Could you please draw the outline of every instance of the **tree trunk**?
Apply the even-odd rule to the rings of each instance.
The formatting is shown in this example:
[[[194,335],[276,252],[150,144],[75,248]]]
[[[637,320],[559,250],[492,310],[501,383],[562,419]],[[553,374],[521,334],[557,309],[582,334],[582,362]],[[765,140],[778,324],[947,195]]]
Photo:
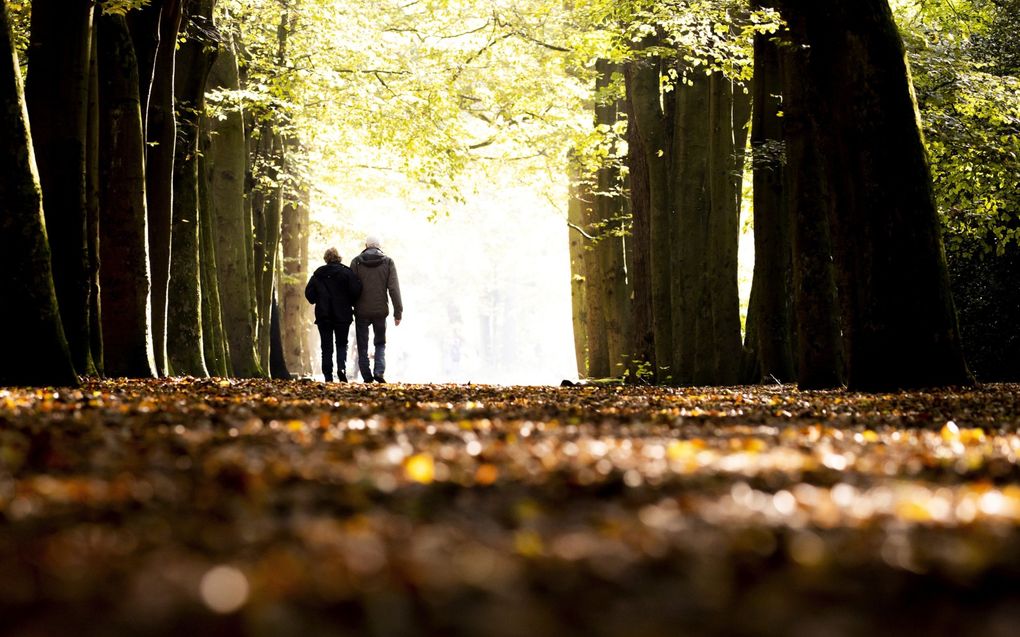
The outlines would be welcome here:
[[[286,368],[292,373],[303,374],[305,370],[303,364],[304,359],[303,316],[310,307],[304,297],[303,292],[308,276],[306,264],[301,260],[301,245],[308,232],[308,227],[304,223],[302,207],[308,199],[308,186],[303,186],[296,192],[291,193],[283,208],[281,240],[282,245],[281,284],[281,300],[282,346]]]
[[[823,158],[819,152],[820,140],[826,129],[814,120],[822,114],[808,111],[818,98],[811,96],[812,88],[807,77],[807,51],[784,45],[780,48],[784,103],[784,132],[786,158],[785,186],[787,190],[788,215],[792,224],[793,278],[797,334],[797,379],[801,389],[820,389],[838,387],[842,382],[842,349],[828,218],[825,212],[829,204],[828,175],[822,164]]]
[[[58,309],[46,226],[43,214],[43,196],[33,159],[32,143],[17,57],[11,37],[7,2],[0,3],[0,144],[4,151],[0,158],[0,211],[0,258],[4,272],[0,280],[0,298],[4,299],[5,309],[0,315],[0,328],[7,337],[7,346],[0,360],[0,385],[51,385],[74,386],[78,384]]]
[[[587,303],[586,293],[588,288],[585,253],[587,239],[583,236],[584,220],[584,203],[581,199],[580,176],[575,161],[570,161],[570,193],[568,205],[569,245],[571,264],[571,292],[572,300],[575,354],[579,378],[589,377],[588,368]]]
[[[672,230],[673,275],[672,298],[673,337],[676,344],[673,353],[674,382],[683,385],[703,385],[712,383],[715,369],[711,294],[709,280],[708,228],[710,213],[709,169],[711,135],[709,130],[710,78],[699,70],[694,70],[688,79],[690,83],[678,88],[676,126],[674,137],[674,156],[672,197],[675,211]]]
[[[270,360],[271,340],[271,311],[273,300],[281,231],[283,204],[283,189],[281,180],[287,153],[282,136],[272,131],[268,124],[262,129],[267,141],[266,170],[266,178],[271,185],[263,200],[261,210],[253,210],[253,214],[258,213],[256,241],[257,326],[257,351],[260,361],[266,363]]]
[[[212,134],[208,157],[210,211],[216,231],[216,263],[219,276],[219,288],[223,322],[233,374],[239,377],[260,377],[264,375],[256,357],[255,344],[255,317],[252,310],[251,281],[253,274],[250,270],[247,248],[252,229],[246,221],[244,192],[247,165],[243,113],[239,110],[231,110],[224,113],[222,119],[206,118]],[[210,73],[209,89],[239,90],[237,59],[231,44],[223,44]]]
[[[817,87],[818,102],[805,105],[813,110],[829,108],[824,150],[832,190],[830,212],[847,348],[848,386],[853,389],[878,391],[905,388],[968,384],[973,382],[963,358],[955,309],[951,295],[930,176],[904,50],[887,0],[842,0],[822,6],[802,0],[788,0],[780,4],[790,25],[794,44],[809,47],[808,77]]]
[[[632,123],[628,128],[628,165],[629,169],[628,186],[632,218],[632,230],[628,240],[632,257],[629,262],[628,275],[632,290],[631,317],[632,324],[631,345],[632,378],[636,378],[640,367],[646,373],[655,369],[655,359],[654,334],[652,326],[652,297],[650,255],[651,251],[649,174],[646,151],[634,121],[634,107],[628,84],[628,121]]]
[[[143,125],[143,130],[147,130],[147,126],[152,87],[157,73],[157,57],[162,35],[161,22],[164,7],[170,0],[150,0],[147,4],[128,11],[125,16],[135,53],[138,70],[138,83]]]
[[[214,55],[213,45],[204,27],[212,18],[212,1],[206,0],[191,5],[188,18],[187,39],[175,53],[180,63],[180,74],[173,75],[176,64],[164,61],[165,48],[161,43],[157,57],[158,72],[150,109],[149,134],[154,137],[160,132],[174,131],[175,141],[170,142],[169,149],[173,150],[170,178],[166,180],[172,189],[161,189],[162,195],[155,203],[160,206],[171,204],[172,220],[166,339],[167,345],[168,369],[174,373],[201,377],[208,375],[205,359],[199,236],[201,228],[199,197],[199,142],[201,115],[205,107],[205,88]],[[162,73],[169,71],[174,82],[179,126],[166,122]],[[162,167],[166,160],[162,153],[153,153],[150,148],[150,165]],[[165,13],[164,17],[174,23],[164,29],[177,33],[181,19]],[[166,11],[171,11],[174,3],[166,5]]]
[[[742,350],[738,270],[739,237],[740,233],[736,188],[737,157],[735,139],[733,83],[718,72],[710,78],[710,103],[709,108],[711,137],[710,156],[710,212],[708,232],[710,287],[712,318],[712,385],[732,385],[738,383]]]
[[[659,59],[645,59],[627,66],[626,78],[633,111],[636,133],[640,139],[646,161],[648,178],[649,260],[651,296],[651,315],[654,344],[655,376],[658,382],[662,382],[672,374],[674,340],[671,301],[671,255],[672,249],[671,225],[672,205],[670,199],[669,178],[671,161],[672,111],[668,101],[665,110],[661,107]]]
[[[137,63],[124,16],[106,15],[99,18],[100,142],[100,239],[102,323],[104,340],[105,370],[110,376],[153,377],[155,368],[149,322],[150,298],[147,244],[144,157],[144,143],[138,85]]]
[[[587,308],[585,316],[587,320],[585,329],[588,345],[588,377],[599,379],[608,378],[611,374],[605,315],[606,295],[600,285],[602,280],[599,265],[597,241],[588,241],[583,250],[584,267],[586,274],[586,286],[585,297]],[[592,192],[593,186],[581,192],[581,208],[587,235],[596,236],[591,223],[597,219],[597,196]]]
[[[774,35],[760,34],[755,36],[754,63],[752,142],[754,178],[754,230],[755,250],[754,293],[760,310],[757,349],[760,377],[754,380],[772,379],[782,382],[790,382],[796,378],[793,353],[792,291],[790,287],[792,264],[792,232],[784,182],[785,149],[783,145],[782,108],[782,78],[780,72],[779,51]]]
[[[589,377],[588,364],[588,297],[588,272],[583,268],[587,263],[584,258],[584,251],[589,239],[584,237],[584,203],[581,199],[583,190],[580,180],[580,169],[572,158],[569,162],[570,198],[567,204],[567,219],[570,242],[570,302],[573,313],[574,356],[577,362],[577,378]]]
[[[599,241],[594,245],[599,275],[597,283],[601,292],[608,357],[608,377],[622,376],[629,343],[627,315],[629,307],[625,265],[625,246],[623,236],[623,218],[625,201],[622,195],[622,187],[618,159],[609,156],[597,174],[597,192],[594,204],[595,220],[598,226]],[[595,110],[595,125],[613,127],[618,119],[618,101],[615,97],[600,94],[611,85],[613,72],[619,72],[607,60],[600,60],[595,64],[599,74],[596,83],[597,100]]]
[[[35,158],[42,187],[45,215],[52,260],[52,273],[64,330],[76,369],[87,375],[96,374],[91,354],[89,306],[90,286],[88,272],[86,192],[85,172],[89,67],[93,11],[91,0],[35,0],[32,5],[31,37],[25,94],[29,115],[36,124],[32,129]]]
[[[205,158],[208,154],[210,142],[208,133],[200,127],[200,145],[198,195],[199,204],[200,234],[200,255],[203,326],[203,343],[205,360],[208,371],[215,376],[225,377],[230,376],[231,365],[222,320],[222,307],[219,294],[219,279],[216,258],[216,234],[208,194],[209,181]]]
[[[101,319],[100,264],[99,246],[100,202],[99,153],[100,145],[98,55],[98,40],[95,22],[92,30],[89,78],[85,175],[86,179],[86,213],[89,295],[90,347],[92,358],[98,374],[102,376],[105,372],[103,365],[104,356]]]
[[[271,373],[271,377],[275,379],[290,380],[292,377],[285,360],[284,356],[279,303],[274,293],[271,303],[270,320],[270,352],[269,357]]]
[[[760,312],[761,304],[759,300],[761,284],[757,278],[752,281],[744,332],[744,341],[740,377],[740,384],[756,384],[764,381],[766,377],[762,372],[761,359],[759,345],[760,338],[759,334],[761,321]]]
[[[153,295],[152,307],[154,342],[157,364],[162,372],[166,373],[166,332],[173,328],[167,316],[167,310],[176,311],[176,300],[168,297],[168,287],[171,274],[171,244],[173,240],[173,230],[178,224],[173,217],[175,147],[177,139],[174,98],[176,69],[175,61],[182,20],[184,0],[163,0],[158,22],[158,44],[155,51],[154,66],[145,121],[146,138],[148,142],[146,154],[147,196],[150,250],[150,264],[152,269]],[[196,367],[189,370],[174,370],[174,373],[199,374]],[[205,0],[211,16],[211,0]],[[197,227],[191,231],[197,235]]]

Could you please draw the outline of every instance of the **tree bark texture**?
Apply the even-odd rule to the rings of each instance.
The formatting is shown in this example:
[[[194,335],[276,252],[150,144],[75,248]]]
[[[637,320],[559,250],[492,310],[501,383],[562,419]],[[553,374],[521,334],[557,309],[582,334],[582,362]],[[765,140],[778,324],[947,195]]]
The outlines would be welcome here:
[[[247,154],[244,131],[244,115],[239,109],[225,112],[222,119],[207,119],[212,136],[207,161],[209,177],[209,206],[216,232],[216,259],[223,326],[227,342],[233,375],[240,377],[260,377],[264,375],[256,356],[255,343],[256,320],[251,292],[254,274],[250,268],[248,248],[250,244],[251,228],[245,209],[245,184],[247,165]],[[225,43],[221,47],[210,74],[208,89],[239,90],[237,59],[231,44]]]
[[[754,51],[755,78],[752,86],[753,116],[751,135],[754,181],[754,225],[755,259],[753,288],[759,311],[756,348],[759,363],[758,376],[754,381],[771,380],[790,383],[796,379],[793,351],[792,236],[784,179],[785,148],[783,143],[782,86],[778,46],[774,35],[759,34],[755,36]]]
[[[809,47],[808,70],[820,101],[809,106],[828,109],[825,157],[830,176],[830,212],[847,351],[848,387],[871,391],[972,383],[963,357],[955,308],[949,289],[947,270],[925,150],[904,49],[887,0],[841,0],[828,3],[787,0],[780,3],[796,45]]]
[[[738,155],[735,141],[734,98],[732,81],[717,73],[711,76],[710,83],[710,210],[708,233],[710,250],[708,271],[711,276],[712,337],[711,341],[713,370],[711,382],[717,385],[732,385],[738,383],[742,349],[738,272],[738,258],[740,227],[737,191]]]
[[[623,196],[619,163],[617,158],[609,157],[597,173],[597,190],[594,207],[599,237],[595,247],[599,278],[597,283],[604,298],[603,307],[609,366],[608,377],[622,376],[626,360],[629,356],[629,299],[627,295],[627,284],[625,260],[625,244],[623,234],[625,200]],[[614,127],[619,116],[619,104],[616,98],[601,93],[612,84],[613,74],[619,72],[618,68],[605,60],[599,60],[596,64],[598,75],[596,86],[597,99],[595,109],[595,125]]]
[[[628,90],[628,166],[629,170],[628,187],[632,219],[632,229],[628,240],[632,257],[629,262],[628,275],[631,287],[631,370],[632,378],[636,378],[639,365],[648,370],[655,370],[655,344],[652,322],[652,296],[650,256],[651,256],[649,175],[646,151],[634,121],[633,97]]]
[[[307,209],[310,188],[302,186],[295,192],[291,192],[283,208],[281,240],[282,254],[280,294],[281,298],[282,347],[286,366],[291,373],[304,374],[304,316],[311,308],[304,297],[303,290],[309,276],[307,264],[301,260],[301,245],[309,230],[304,214]]]
[[[263,159],[266,166],[267,190],[258,210],[253,208],[253,214],[257,215],[256,228],[256,313],[258,318],[256,343],[259,360],[265,364],[269,361],[271,346],[271,314],[280,242],[283,205],[283,188],[281,180],[287,153],[282,135],[274,131],[268,123],[263,129],[266,145],[266,154]]]
[[[199,203],[200,235],[200,256],[203,328],[203,346],[207,370],[214,376],[225,377],[230,376],[231,370],[228,348],[222,322],[222,307],[219,294],[219,279],[216,258],[216,232],[208,196],[208,187],[209,181],[205,158],[208,154],[210,142],[208,132],[200,128],[201,139],[200,144],[198,196]]]
[[[166,61],[166,48],[161,43],[157,57],[157,77],[154,83],[150,109],[149,132],[151,137],[173,131],[175,139],[167,145],[150,148],[150,167],[164,171],[166,162],[165,150],[173,151],[170,161],[170,190],[160,188],[160,198],[150,196],[149,201],[158,206],[170,205],[172,212],[170,263],[166,323],[168,369],[174,373],[201,377],[208,375],[204,352],[204,339],[199,235],[201,230],[199,195],[199,142],[201,115],[205,107],[205,89],[215,50],[208,28],[212,18],[212,1],[191,3],[189,10],[187,38],[175,53],[180,63],[180,74],[174,74],[175,63]],[[170,105],[164,102],[164,76],[168,72],[174,83]],[[163,36],[175,35],[180,25],[180,16],[163,14],[173,22]],[[176,94],[178,126],[173,123],[174,117],[166,118],[165,107],[173,108],[173,94]],[[174,2],[165,6],[165,11],[172,11]],[[164,153],[152,152],[162,146]]]
[[[669,181],[672,147],[672,125],[670,108],[663,109],[660,93],[660,60],[655,58],[638,60],[626,68],[627,88],[633,111],[633,123],[643,149],[648,178],[648,208],[649,260],[651,299],[651,316],[654,345],[655,373],[657,381],[662,382],[672,374],[674,340],[671,301],[671,254],[673,250],[671,233],[672,215]]]
[[[710,179],[709,168],[711,141],[709,112],[711,83],[709,77],[700,71],[694,71],[689,78],[689,84],[677,86],[677,109],[675,124],[671,195],[674,213],[672,217],[672,308],[674,345],[672,363],[674,383],[684,385],[704,385],[712,383],[714,374],[714,327],[712,323],[712,305],[709,260]]]
[[[149,321],[150,313],[150,297],[144,165],[144,142],[138,84],[138,67],[124,16],[106,15],[99,18],[100,146],[100,240],[102,321],[104,341],[105,371],[109,376],[152,377],[155,369]]]
[[[303,360],[300,372],[306,375],[311,375],[313,368],[313,360],[316,356],[314,346],[309,344],[318,339],[318,334],[314,324],[314,314],[308,306],[301,314],[301,325],[300,332],[304,335]],[[311,229],[311,191],[306,189],[301,199],[299,208],[302,226],[307,230],[300,235],[299,246],[299,261],[306,270],[303,278],[307,282],[310,261],[309,254],[309,248]]]
[[[32,19],[28,74],[25,87],[25,96],[30,116],[36,125],[32,127],[35,157],[43,192],[44,207],[52,259],[52,272],[64,329],[76,369],[89,376],[96,373],[91,353],[89,306],[90,289],[86,237],[86,191],[85,174],[89,64],[91,49],[93,3],[89,0],[35,0],[32,5]]]
[[[290,380],[292,377],[285,360],[284,354],[281,321],[281,313],[278,301],[274,293],[271,303],[270,320],[270,352],[269,356],[271,375],[272,378],[277,379]]]
[[[152,79],[148,93],[148,103],[145,119],[145,129],[147,142],[146,161],[148,217],[149,221],[150,263],[152,269],[154,345],[158,367],[164,372],[166,331],[173,329],[168,323],[167,308],[175,308],[175,300],[167,298],[171,267],[172,242],[175,146],[177,141],[174,99],[178,38],[182,24],[184,0],[163,0],[158,22],[158,39],[154,57]],[[212,1],[206,0],[194,5],[205,5],[211,16]],[[193,373],[189,371],[176,370],[176,373]]]
[[[97,26],[94,21],[92,30],[89,75],[85,174],[86,190],[86,216],[89,294],[90,348],[97,374],[101,375],[105,373],[103,365],[104,357],[101,318],[100,266],[99,243],[100,194],[99,167],[100,140],[98,54]]]
[[[786,159],[785,184],[789,218],[792,224],[793,276],[797,338],[797,380],[801,389],[819,389],[840,387],[843,376],[841,330],[834,275],[830,231],[826,211],[829,205],[828,173],[823,166],[823,157],[819,151],[820,141],[827,129],[818,119],[823,113],[813,113],[809,110],[819,97],[812,95],[813,88],[807,76],[807,50],[783,44],[780,48],[784,103],[784,131]]]
[[[570,193],[568,205],[569,243],[569,251],[571,262],[571,286],[575,352],[579,378],[589,377],[588,368],[587,306],[586,292],[588,287],[585,254],[587,240],[582,233],[584,226],[584,203],[581,198],[580,171],[575,162],[571,161],[569,178],[570,182]]]
[[[0,277],[0,297],[4,300],[5,310],[0,316],[0,328],[7,337],[7,346],[0,360],[0,385],[49,385],[76,386],[78,382],[64,334],[54,286],[50,252],[43,212],[43,196],[35,164],[18,60],[11,38],[7,2],[3,1],[0,7],[0,145],[5,150],[0,157],[0,211],[0,255],[5,276]]]
[[[601,280],[597,247],[597,243],[589,240],[583,248],[584,267],[586,274],[586,285],[585,298],[587,307],[585,315],[586,319],[586,331],[588,346],[588,378],[607,379],[611,374],[604,306],[608,299],[599,285]],[[596,236],[591,223],[597,219],[597,196],[593,191],[597,187],[589,178],[581,191],[581,208],[587,235]]]
[[[147,126],[151,91],[156,72],[156,60],[161,38],[161,20],[164,7],[169,0],[150,0],[149,4],[128,11],[125,17],[131,37],[137,63],[139,79],[138,83],[143,125],[143,130],[147,130]]]

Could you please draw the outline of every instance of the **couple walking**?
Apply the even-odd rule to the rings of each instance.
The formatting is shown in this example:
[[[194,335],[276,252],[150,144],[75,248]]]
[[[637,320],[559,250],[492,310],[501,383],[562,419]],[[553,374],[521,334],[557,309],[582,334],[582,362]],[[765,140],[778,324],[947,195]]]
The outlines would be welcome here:
[[[385,364],[386,320],[389,313],[388,295],[393,303],[395,325],[400,325],[402,316],[402,304],[397,273],[393,260],[382,252],[379,240],[371,236],[365,240],[365,250],[351,261],[351,267],[343,266],[339,252],[334,248],[327,249],[324,258],[326,264],[318,268],[310,278],[305,291],[306,300],[315,305],[316,324],[320,334],[322,354],[322,370],[327,383],[333,380],[334,340],[337,360],[337,381],[347,382],[345,366],[349,331],[352,320],[355,324],[356,338],[360,371],[364,382],[384,383]],[[369,360],[368,338],[370,326],[374,336],[374,372]]]

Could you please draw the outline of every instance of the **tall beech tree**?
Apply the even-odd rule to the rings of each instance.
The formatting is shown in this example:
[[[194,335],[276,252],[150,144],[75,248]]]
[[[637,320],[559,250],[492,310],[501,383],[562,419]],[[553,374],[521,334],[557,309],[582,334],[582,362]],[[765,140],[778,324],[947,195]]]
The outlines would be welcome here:
[[[200,217],[199,182],[199,143],[202,114],[205,107],[205,89],[215,53],[215,32],[212,28],[213,0],[195,0],[188,3],[186,37],[176,52],[160,44],[157,59],[157,74],[169,73],[174,83],[171,99],[176,94],[176,125],[166,121],[162,108],[174,107],[173,98],[168,106],[164,101],[163,81],[154,82],[149,125],[150,139],[159,128],[165,133],[173,132],[176,139],[159,141],[160,146],[173,150],[171,174],[172,191],[161,190],[163,198],[149,197],[150,205],[172,204],[172,224],[166,331],[168,367],[173,373],[203,376],[208,373],[204,344],[202,296],[202,277],[199,239],[203,221]],[[180,26],[180,16],[169,15],[171,24],[164,26],[166,36],[176,33]],[[149,168],[158,171],[166,159],[150,150]],[[180,62],[180,73],[175,72],[177,65],[164,60],[166,50]],[[163,11],[173,10],[172,2]]]
[[[631,343],[629,312],[630,299],[627,293],[624,234],[626,223],[625,214],[626,202],[620,168],[621,159],[610,154],[596,172],[596,187],[593,210],[598,239],[594,246],[598,279],[594,284],[602,299],[600,303],[606,332],[606,346],[608,357],[608,377],[622,376],[625,361],[630,357],[629,347]],[[619,67],[603,59],[596,63],[596,89],[595,124],[612,127],[620,119],[622,102],[613,87],[615,78],[620,75]]]
[[[587,309],[588,274],[586,268],[585,252],[588,238],[584,230],[584,203],[581,198],[580,170],[575,162],[571,162],[569,178],[570,187],[567,206],[567,217],[569,232],[569,252],[571,263],[571,287],[572,315],[574,331],[575,352],[578,374],[583,377],[590,376],[588,364],[589,357],[588,353],[589,349],[587,329]]]
[[[202,128],[199,148],[202,154],[199,158],[198,167],[200,177],[198,181],[199,216],[201,225],[200,236],[201,298],[203,341],[204,355],[207,368],[210,373],[217,376],[231,376],[231,370],[229,352],[223,325],[223,315],[219,292],[219,279],[216,261],[216,231],[209,201],[209,180],[204,158],[210,146],[208,131]]]
[[[806,50],[803,79],[812,85],[801,107],[816,119],[814,131],[819,132],[828,206],[846,346],[848,385],[851,389],[880,390],[970,383],[971,378],[963,358],[954,304],[951,296],[931,181],[903,45],[887,0],[837,0],[823,4],[805,0],[784,0],[776,2],[788,22],[793,44]],[[803,164],[795,164],[793,171],[809,168]]]
[[[37,124],[32,130],[36,161],[43,190],[44,208],[52,257],[53,278],[61,311],[62,322],[76,368],[88,376],[96,373],[91,353],[89,307],[90,288],[86,236],[86,150],[89,64],[94,1],[90,0],[33,0],[28,73],[25,86],[25,96],[30,116]]]
[[[655,346],[652,318],[652,281],[650,261],[651,242],[650,229],[650,209],[647,155],[635,125],[629,125],[627,134],[628,146],[627,166],[628,170],[627,190],[632,220],[632,230],[627,238],[629,259],[627,267],[631,301],[631,364],[629,369],[632,379],[636,379],[639,371],[645,375],[640,380],[648,380],[648,374],[655,369]],[[626,98],[627,119],[630,124],[634,121],[633,95],[628,91]]]
[[[670,200],[668,183],[670,178],[672,125],[671,95],[661,96],[660,67],[664,63],[659,57],[644,57],[627,66],[626,71],[627,90],[633,113],[632,124],[641,143],[647,169],[649,234],[650,238],[649,263],[650,269],[652,324],[655,358],[656,378],[661,382],[670,375],[673,367],[673,333],[671,277],[671,247],[672,205]]]
[[[792,267],[792,234],[784,171],[786,150],[783,145],[782,80],[777,35],[760,33],[755,36],[754,46],[753,119],[751,124],[755,261],[752,296],[755,304],[749,311],[748,323],[753,321],[755,341],[751,344],[756,353],[755,377],[751,381],[770,380],[789,382],[796,379],[794,359]]]
[[[709,172],[711,133],[709,116],[711,80],[704,72],[689,70],[688,83],[677,85],[675,127],[671,136],[673,163],[667,191],[671,202],[672,274],[671,297],[674,342],[672,364],[674,382],[686,385],[710,384],[714,366],[712,344],[712,306],[709,261],[709,219],[711,211]]]
[[[175,299],[168,299],[172,267],[174,166],[177,135],[174,111],[174,98],[178,36],[181,27],[185,0],[157,0],[127,15],[139,60],[140,84],[146,145],[146,188],[152,295],[152,328],[156,363],[161,373],[199,373],[190,363],[187,370],[177,370],[167,365],[168,331],[177,327],[167,316],[168,308],[176,311],[180,308]]]
[[[802,389],[838,388],[844,381],[843,345],[832,255],[832,241],[828,216],[825,212],[829,204],[828,174],[824,167],[819,141],[827,132],[826,124],[817,121],[821,114],[811,112],[819,98],[812,95],[815,89],[807,75],[808,50],[788,44],[780,47],[784,103],[783,131],[786,157],[785,177],[786,201],[792,225],[793,283],[797,350],[797,382]]]
[[[150,377],[156,374],[150,326],[150,297],[144,161],[144,147],[137,61],[124,15],[106,14],[98,18],[100,205],[100,273],[105,372],[110,376]]]
[[[252,295],[254,274],[250,265],[251,223],[245,208],[245,182],[248,169],[243,110],[232,105],[225,105],[220,116],[206,118],[210,133],[209,151],[206,157],[209,212],[214,224],[215,254],[223,325],[233,375],[241,377],[263,377],[264,373],[256,353],[256,319]],[[232,41],[222,42],[210,72],[208,90],[238,91],[240,87],[237,60]]]
[[[303,259],[303,254],[307,254],[309,227],[310,188],[306,185],[301,185],[288,197],[283,210],[281,249],[282,254],[280,296],[282,332],[282,341],[286,366],[293,373],[305,374],[311,372],[305,365],[306,357],[303,332],[307,325],[302,316],[307,314],[308,305],[303,293],[309,275],[307,263]]]
[[[90,290],[89,297],[90,349],[97,373],[104,374],[103,362],[104,361],[100,299],[99,244],[100,192],[99,159],[100,134],[98,62],[98,39],[95,35],[96,26],[94,21],[89,70],[85,174],[86,192],[86,223],[87,273]]]
[[[0,361],[0,385],[49,385],[76,386],[78,382],[64,334],[54,286],[50,252],[43,212],[43,197],[35,164],[18,60],[11,36],[7,0],[0,0],[0,144],[5,150],[0,161],[0,257],[5,275],[0,278],[0,296],[4,299],[5,309],[0,320],[5,333],[11,335]]]
[[[586,290],[584,296],[586,305],[585,318],[585,330],[587,341],[587,375],[592,378],[604,379],[611,376],[611,368],[605,305],[608,300],[601,285],[603,281],[601,273],[597,243],[597,231],[592,227],[598,218],[598,194],[594,192],[598,186],[589,178],[580,180],[582,185],[579,191],[580,210],[584,225],[586,242],[582,249],[585,275]]]
[[[710,199],[709,240],[710,257],[708,271],[710,276],[712,317],[711,321],[712,367],[712,384],[730,385],[738,383],[742,350],[738,275],[739,223],[739,180],[734,176],[743,174],[743,146],[738,153],[737,141],[746,142],[747,109],[737,107],[738,102],[735,98],[733,82],[719,72],[711,77],[709,111],[710,127],[709,195]]]

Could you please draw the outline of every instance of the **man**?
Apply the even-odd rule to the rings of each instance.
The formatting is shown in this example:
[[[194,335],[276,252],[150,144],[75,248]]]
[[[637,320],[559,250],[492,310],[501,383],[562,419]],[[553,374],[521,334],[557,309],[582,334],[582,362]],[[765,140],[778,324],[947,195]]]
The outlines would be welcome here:
[[[363,291],[355,306],[355,326],[360,370],[364,382],[386,383],[384,376],[385,370],[386,319],[389,314],[388,294],[393,304],[395,326],[400,326],[403,310],[396,267],[392,259],[381,252],[379,239],[370,235],[366,240],[366,249],[351,261],[351,268],[363,284]],[[374,374],[369,364],[368,341],[368,332],[370,325],[373,331],[375,348],[374,357]]]
[[[337,358],[337,378],[339,382],[347,382],[346,369],[346,359],[348,336],[353,317],[353,306],[361,294],[363,286],[351,269],[343,265],[339,254],[335,248],[330,248],[325,252],[324,259],[326,264],[318,268],[311,277],[306,287],[305,294],[307,300],[315,305],[316,324],[320,333],[322,356],[322,370],[326,382],[333,382],[333,356],[335,339]]]

